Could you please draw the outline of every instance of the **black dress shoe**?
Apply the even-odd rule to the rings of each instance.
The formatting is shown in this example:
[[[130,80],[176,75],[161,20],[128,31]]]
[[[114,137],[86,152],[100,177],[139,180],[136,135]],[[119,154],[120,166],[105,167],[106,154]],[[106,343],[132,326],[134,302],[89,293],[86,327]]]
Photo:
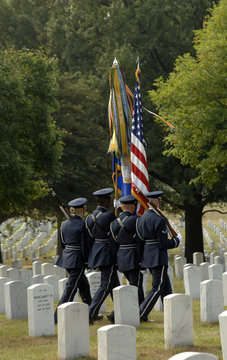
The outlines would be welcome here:
[[[140,318],[140,322],[154,322],[154,320],[150,320],[146,317],[142,317],[144,318]]]
[[[98,314],[94,320],[102,320],[104,317],[102,314]]]
[[[115,323],[114,319],[114,315],[113,314],[109,314],[108,313],[107,318],[113,325]]]

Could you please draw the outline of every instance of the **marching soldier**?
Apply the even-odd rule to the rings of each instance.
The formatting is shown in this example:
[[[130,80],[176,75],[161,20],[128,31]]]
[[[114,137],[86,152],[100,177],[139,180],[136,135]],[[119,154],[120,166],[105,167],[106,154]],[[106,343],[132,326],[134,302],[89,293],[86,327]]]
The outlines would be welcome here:
[[[91,247],[88,262],[88,268],[99,269],[101,273],[101,282],[100,286],[96,292],[89,307],[89,315],[90,325],[96,320],[100,307],[110,292],[112,297],[112,289],[120,285],[117,273],[116,264],[116,243],[110,238],[110,224],[115,219],[115,215],[112,212],[108,211],[111,201],[112,188],[107,188],[96,191],[92,194],[96,197],[97,205],[98,205],[94,212],[86,218],[86,226],[91,238]],[[112,323],[114,322],[114,315],[113,312],[107,316]]]
[[[117,264],[119,272],[123,272],[130,285],[138,287],[138,292],[139,304],[141,304],[144,299],[143,284],[143,275],[140,271],[140,267],[141,257],[143,249],[143,243],[140,238],[136,234],[136,223],[137,217],[135,214],[137,203],[137,201],[134,196],[130,195],[119,198],[120,203],[123,210],[118,218],[112,222],[110,228],[113,239],[117,242],[118,246],[117,257]]]
[[[87,201],[87,198],[77,198],[67,203],[70,207],[70,213],[71,217],[69,219],[62,222],[60,232],[60,240],[63,251],[55,265],[65,268],[69,275],[63,294],[59,302],[58,306],[66,302],[74,301],[73,300],[78,288],[83,302],[89,305],[91,302],[90,285],[84,272],[86,264],[88,260],[88,234],[85,225],[85,221],[81,218],[84,214],[84,207]],[[57,307],[54,316],[55,323],[57,323]]]
[[[149,292],[140,306],[140,317],[141,321],[147,321],[148,314],[150,313],[159,297],[163,298],[165,296],[172,293],[171,283],[167,272],[168,268],[168,255],[167,250],[178,246],[180,242],[180,235],[175,238],[168,239],[166,220],[152,209],[148,209],[142,216],[137,219],[136,228],[137,234],[144,243],[144,249],[141,264],[141,268],[148,269],[152,275],[152,288]],[[150,200],[152,202],[159,208],[160,198],[163,192],[161,191],[157,191],[146,194],[146,195]]]

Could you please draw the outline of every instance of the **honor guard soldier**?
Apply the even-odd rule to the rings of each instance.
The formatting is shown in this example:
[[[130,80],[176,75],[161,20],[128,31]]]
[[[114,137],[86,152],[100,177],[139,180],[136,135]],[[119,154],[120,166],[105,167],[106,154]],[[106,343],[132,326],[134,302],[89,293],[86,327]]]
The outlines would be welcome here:
[[[178,237],[169,239],[168,236],[166,221],[163,217],[158,214],[151,208],[146,211],[142,216],[137,219],[136,228],[137,234],[144,243],[144,249],[141,264],[141,268],[148,269],[152,275],[152,288],[148,293],[144,300],[140,305],[140,317],[141,321],[147,321],[148,315],[153,308],[160,295],[162,300],[164,296],[172,293],[171,283],[167,272],[168,268],[168,254],[167,250],[178,246],[180,242],[180,238]],[[145,194],[149,199],[153,203],[159,208],[160,198],[163,192],[161,191],[155,191]]]
[[[83,302],[89,305],[91,302],[90,286],[85,273],[85,269],[88,259],[88,238],[89,236],[86,229],[85,222],[82,218],[84,214],[84,207],[87,201],[87,198],[77,198],[67,203],[70,208],[70,218],[62,222],[60,232],[60,240],[63,251],[56,263],[57,266],[65,268],[69,275],[63,294],[59,302],[58,306],[66,302],[71,302],[73,300],[78,288]],[[55,323],[57,323],[57,308],[54,315]]]
[[[86,218],[86,226],[91,238],[91,247],[88,262],[88,268],[99,269],[101,273],[101,281],[100,286],[96,292],[89,307],[89,320],[91,325],[95,319],[96,320],[99,310],[109,293],[112,295],[112,289],[120,285],[117,273],[116,264],[116,253],[117,247],[115,241],[110,236],[110,224],[115,219],[115,215],[112,212],[108,211],[111,201],[112,188],[106,188],[94,192],[93,194],[96,198],[97,204],[98,205],[94,212]],[[114,322],[114,315],[113,312],[107,318],[112,322]]]
[[[118,270],[124,274],[130,285],[138,287],[138,293],[139,305],[144,300],[143,283],[143,275],[140,271],[140,267],[141,257],[143,249],[143,243],[136,233],[136,223],[137,217],[135,214],[137,203],[137,201],[134,196],[130,195],[122,197],[119,200],[121,204],[122,211],[118,218],[114,220],[111,224],[110,228],[112,237],[116,241],[118,245],[117,258],[117,262]]]

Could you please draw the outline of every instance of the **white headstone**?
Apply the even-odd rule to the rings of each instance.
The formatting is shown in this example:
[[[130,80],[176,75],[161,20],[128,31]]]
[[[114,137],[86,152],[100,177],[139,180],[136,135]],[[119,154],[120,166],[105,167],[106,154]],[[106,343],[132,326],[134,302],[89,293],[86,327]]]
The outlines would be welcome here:
[[[203,280],[208,280],[209,278],[208,270],[208,266],[211,264],[207,262],[203,262],[201,263],[200,264],[200,282],[205,281]]]
[[[200,297],[200,269],[199,267],[194,265],[195,266],[189,266],[185,268],[184,269],[184,284],[185,292],[186,294],[191,296],[193,300],[194,299],[199,299]]]
[[[223,270],[222,270],[224,273],[225,269],[225,260],[223,255],[218,255],[220,256],[215,256],[214,259],[214,264],[219,264],[221,265]]]
[[[100,285],[101,281],[101,272],[97,271],[99,272],[94,271],[94,272],[87,273],[86,275],[90,285],[90,289],[91,297],[93,298]],[[103,313],[106,312],[106,302],[104,301],[99,311],[99,312]]]
[[[44,276],[53,275],[53,264],[51,263],[44,263],[42,264],[41,265],[41,274],[46,275]]]
[[[194,252],[193,255],[193,264],[197,265],[198,267],[203,261],[204,263],[204,256],[202,252]]]
[[[129,325],[137,327],[140,326],[139,308],[138,299],[138,288],[135,286],[127,285],[124,285],[113,288],[114,311],[115,324],[120,324]]]
[[[227,252],[225,252],[224,255],[225,269],[226,272],[227,270]],[[227,245],[226,248],[227,250]],[[227,243],[227,242],[226,241],[226,243]]]
[[[15,280],[19,280],[19,270],[14,268],[11,268],[7,269],[7,275],[10,279]]]
[[[4,314],[5,312],[5,305],[4,288],[4,284],[8,282],[9,282],[9,278],[5,277],[0,277],[0,314]]]
[[[128,325],[108,325],[98,329],[98,360],[137,360],[136,349],[136,328]]]
[[[143,290],[145,295],[147,291],[147,284],[150,276],[150,272],[148,270],[146,271],[147,270],[143,271]]]
[[[19,279],[20,281],[24,281],[27,285],[28,286],[32,285],[32,270],[30,269],[23,269],[19,270]]]
[[[223,312],[219,315],[219,322],[220,328],[221,340],[222,350],[223,360],[227,360],[227,340],[226,342],[227,336],[227,310]]]
[[[206,280],[202,282],[201,281],[201,286],[200,309],[200,316],[201,322],[213,322],[218,321],[218,317],[219,315],[223,310],[223,295],[222,282],[218,280]]]
[[[53,274],[58,276],[61,278],[59,279],[66,278],[66,271],[65,269],[55,265],[53,267]]]
[[[154,306],[154,310],[157,311],[163,311],[164,310],[163,305],[163,303],[160,296],[159,297]]]
[[[6,318],[9,319],[27,318],[27,286],[24,282],[20,281],[11,281],[6,283],[5,283],[4,287],[5,305],[5,310]]]
[[[50,285],[42,284],[37,284],[30,286],[27,290],[28,312],[28,316],[29,336],[34,336],[55,335],[54,317],[54,308],[52,288]]]
[[[164,334],[165,346],[168,350],[168,348],[184,347],[193,345],[193,325],[192,304],[192,300],[191,296],[183,294],[173,294],[167,295],[164,299]]]
[[[54,301],[58,300],[59,299],[58,282],[60,279],[60,277],[56,275],[48,275],[43,278],[43,282],[44,284],[48,284],[52,286],[53,288],[53,297]]]
[[[22,259],[16,259],[18,260],[13,260],[12,263],[12,267],[19,270],[22,269]]]
[[[10,267],[6,265],[1,265],[0,268],[0,277],[7,277],[8,276],[7,271]]]
[[[33,276],[41,274],[41,266],[42,262],[40,261],[34,261],[32,264],[32,266]]]
[[[224,305],[227,306],[227,272],[224,272],[222,275],[223,291]]]
[[[72,360],[78,357],[89,356],[89,308],[87,304],[74,302],[68,302],[59,306],[57,312],[58,310],[58,355],[59,359],[64,360]]]
[[[184,279],[183,278],[183,270],[184,266],[186,263],[186,258],[182,256],[176,256],[174,261],[175,265],[175,270],[176,278]]]
[[[32,278],[32,282],[33,286],[35,284],[41,284],[43,283],[43,279],[45,276],[41,274],[36,274],[38,275],[34,275]]]
[[[213,355],[208,353],[190,352],[184,352],[175,355],[168,359],[171,360],[218,360],[218,358],[217,357]]]
[[[208,269],[209,279],[212,280],[221,280],[222,282],[222,277],[223,269],[222,265],[218,264],[213,264],[208,267]]]

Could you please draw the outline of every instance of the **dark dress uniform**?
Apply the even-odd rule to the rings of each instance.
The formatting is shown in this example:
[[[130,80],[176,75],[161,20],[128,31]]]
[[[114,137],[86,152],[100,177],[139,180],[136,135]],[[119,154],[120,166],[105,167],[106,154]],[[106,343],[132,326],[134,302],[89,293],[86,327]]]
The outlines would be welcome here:
[[[133,214],[129,211],[125,210],[120,214],[119,218],[114,220],[111,224],[110,228],[112,237],[116,241],[118,245],[117,258],[117,262],[118,270],[124,274],[130,285],[138,287],[138,292],[139,304],[144,300],[143,283],[143,276],[140,271],[140,267],[141,257],[143,249],[143,243],[140,238],[136,234],[136,224],[137,216]],[[131,195],[122,197],[119,199],[122,204],[132,204],[137,202],[135,198]]]
[[[165,219],[154,212],[154,211],[150,209],[137,219],[136,227],[137,233],[141,240],[144,241],[144,249],[141,264],[141,268],[148,269],[152,275],[152,288],[149,292],[140,306],[140,315],[141,321],[146,321],[148,315],[154,306],[159,297],[163,298],[165,296],[172,293],[171,283],[167,272],[168,268],[168,256],[167,249],[176,248],[179,244],[179,239],[177,238],[168,239],[167,228]]]
[[[78,288],[83,302],[89,305],[91,302],[90,285],[84,272],[88,257],[88,236],[84,221],[81,216],[74,215],[69,219],[62,222],[60,232],[60,240],[63,251],[56,263],[57,266],[65,268],[69,274],[69,276],[64,291],[60,300],[58,306],[66,302],[74,301],[73,300]],[[81,207],[81,201],[83,205],[82,199],[86,198],[79,198],[69,202],[69,206],[77,207]],[[57,308],[55,314],[55,324],[57,321]],[[79,204],[80,206],[75,206]]]
[[[90,242],[91,246],[89,254],[88,264],[88,268],[99,269],[101,273],[101,282],[100,286],[96,292],[89,307],[89,312],[90,322],[96,319],[100,308],[102,304],[110,292],[111,296],[113,288],[120,285],[117,273],[116,262],[116,258],[115,254],[117,249],[116,244],[110,236],[110,223],[115,219],[115,215],[102,206],[98,206],[94,212],[86,218],[86,226],[90,235]],[[96,196],[108,196],[114,189],[108,188],[106,189],[102,189],[92,194]]]

